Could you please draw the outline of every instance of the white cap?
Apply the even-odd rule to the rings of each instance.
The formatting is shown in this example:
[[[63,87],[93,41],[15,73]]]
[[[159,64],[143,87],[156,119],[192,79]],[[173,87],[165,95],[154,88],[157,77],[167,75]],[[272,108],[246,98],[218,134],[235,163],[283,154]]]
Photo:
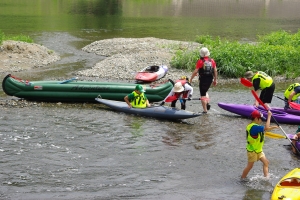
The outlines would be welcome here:
[[[200,57],[205,57],[210,55],[210,54],[209,50],[205,47],[204,47],[200,49]]]

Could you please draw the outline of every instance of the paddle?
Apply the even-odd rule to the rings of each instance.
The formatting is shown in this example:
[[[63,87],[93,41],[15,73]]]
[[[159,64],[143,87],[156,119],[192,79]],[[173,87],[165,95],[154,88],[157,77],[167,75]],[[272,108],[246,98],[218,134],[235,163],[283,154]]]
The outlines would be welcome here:
[[[245,86],[248,87],[252,87],[253,85],[248,79],[244,78],[240,78],[240,82]]]
[[[290,107],[296,110],[300,110],[300,104],[298,104],[294,102],[289,102]],[[276,97],[277,97],[277,98],[282,100],[286,102],[288,102],[286,100],[276,95],[272,95]]]
[[[277,121],[273,115],[272,113],[272,116],[271,116],[274,121],[284,134],[286,138],[290,141],[291,145],[295,148],[298,154],[300,155],[300,152],[299,151],[292,142],[291,140],[287,135],[283,129]],[[252,93],[254,97],[259,103],[261,105],[265,108],[265,110],[269,111],[269,110],[265,105],[260,99],[254,90],[251,90]]]
[[[167,102],[171,102],[178,99],[176,96],[170,96],[164,101]],[[208,100],[208,98],[207,98],[191,98],[191,100],[203,100],[201,99],[205,100],[203,99]],[[188,98],[184,98],[184,100],[188,100]],[[181,99],[183,98],[179,98],[179,100]]]
[[[78,78],[79,77],[75,77],[67,80],[65,80],[61,82],[58,83],[61,84],[62,84],[70,82],[74,80],[77,80]]]
[[[284,138],[285,140],[286,137],[282,135],[270,132],[265,132],[265,135],[270,138],[275,139],[280,139]]]
[[[240,78],[240,82],[245,86],[248,87],[252,87],[253,85],[250,81],[244,78]],[[290,107],[296,110],[300,110],[300,104],[294,103],[296,102],[289,102]],[[278,97],[280,96],[272,95],[282,100],[286,101],[285,99]]]

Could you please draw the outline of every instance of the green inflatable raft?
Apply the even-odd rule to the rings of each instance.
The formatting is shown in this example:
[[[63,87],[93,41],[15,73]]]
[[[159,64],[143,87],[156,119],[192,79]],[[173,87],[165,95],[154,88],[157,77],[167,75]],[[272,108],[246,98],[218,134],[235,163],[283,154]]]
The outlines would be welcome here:
[[[2,86],[4,92],[8,95],[29,100],[35,101],[58,102],[96,102],[94,99],[100,95],[103,98],[111,100],[123,101],[125,96],[134,91],[136,84],[130,83],[121,83],[99,82],[78,81],[74,78],[68,80],[62,81],[29,81],[20,79],[9,74],[3,79]],[[173,86],[171,82],[166,82],[168,83],[153,85],[155,84],[143,85],[145,89],[146,93],[145,93],[150,102],[162,101],[169,93]]]

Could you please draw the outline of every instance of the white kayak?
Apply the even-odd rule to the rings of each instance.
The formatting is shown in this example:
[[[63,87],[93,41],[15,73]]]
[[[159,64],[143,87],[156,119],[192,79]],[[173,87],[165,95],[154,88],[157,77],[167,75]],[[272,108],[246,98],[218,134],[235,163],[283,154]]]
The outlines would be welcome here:
[[[138,82],[152,82],[158,80],[162,78],[166,75],[168,71],[168,67],[164,65],[159,66],[153,65],[154,66],[149,66],[145,68],[136,74],[135,79]]]

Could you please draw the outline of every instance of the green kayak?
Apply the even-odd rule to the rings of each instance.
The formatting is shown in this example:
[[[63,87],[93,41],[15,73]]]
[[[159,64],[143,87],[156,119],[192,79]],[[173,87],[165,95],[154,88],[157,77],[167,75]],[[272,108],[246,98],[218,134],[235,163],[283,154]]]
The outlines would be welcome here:
[[[35,101],[58,102],[96,102],[95,98],[99,96],[106,99],[113,100],[123,101],[125,96],[134,91],[136,84],[130,83],[121,83],[99,82],[78,81],[74,78],[68,80],[60,81],[29,81],[20,79],[9,74],[3,79],[2,86],[4,92],[8,95]],[[153,84],[143,85],[146,91],[146,95],[150,102],[162,101],[169,93],[173,86],[171,82],[167,82],[167,83],[155,85]]]

